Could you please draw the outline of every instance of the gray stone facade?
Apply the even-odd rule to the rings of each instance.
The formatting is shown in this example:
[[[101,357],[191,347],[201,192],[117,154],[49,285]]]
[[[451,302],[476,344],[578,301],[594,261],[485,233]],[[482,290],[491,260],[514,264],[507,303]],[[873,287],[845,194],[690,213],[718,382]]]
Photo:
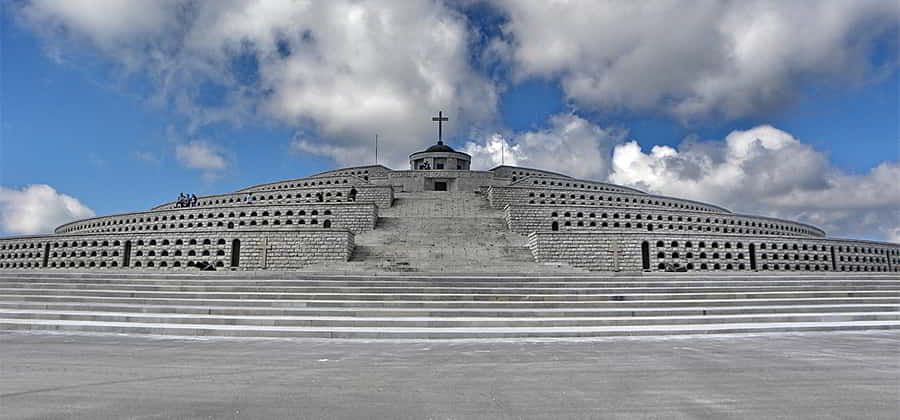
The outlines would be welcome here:
[[[644,194],[624,193],[612,191],[604,191],[585,188],[563,188],[544,186],[519,186],[493,187],[487,192],[492,207],[503,209],[508,204],[521,204],[562,205],[568,204],[587,205],[612,205],[635,208],[652,207],[701,211],[716,213],[729,213],[727,209],[693,201]],[[528,185],[527,181],[521,185]]]
[[[380,207],[390,207],[393,197],[393,189],[385,186],[358,186],[341,184],[328,187],[307,187],[282,189],[269,191],[232,193],[226,194],[206,196],[199,198],[198,203],[199,207],[214,207],[218,206],[244,203],[249,193],[249,202],[256,204],[280,204],[303,203],[317,203],[317,194],[322,193],[324,203],[337,203],[348,202],[351,189],[357,189],[357,197],[356,202],[368,202],[373,203]],[[176,208],[174,201],[152,208],[155,210],[172,209]]]
[[[530,232],[543,230],[625,232],[656,232],[663,231],[677,233],[727,233],[756,235],[801,236],[824,237],[824,232],[810,225],[779,219],[742,215],[730,213],[714,214],[704,212],[673,210],[661,208],[624,208],[616,206],[540,205],[507,205],[505,210],[509,228],[513,231],[526,234]]]
[[[63,225],[56,229],[56,233],[81,233],[162,232],[170,230],[224,231],[286,227],[319,229],[324,228],[333,228],[346,229],[356,233],[374,229],[378,215],[378,207],[373,203],[304,203],[275,205],[241,204],[236,205],[232,204],[218,207],[196,207],[129,213],[81,220]]]
[[[140,233],[96,233],[45,235],[13,238],[0,240],[0,269],[164,269],[169,270],[190,269],[202,262],[212,263],[217,269],[242,270],[285,270],[301,268],[309,264],[333,261],[347,261],[354,250],[354,235],[350,231],[338,229],[272,229],[221,232],[188,230]]]
[[[813,238],[757,237],[749,235],[592,232],[552,232],[540,231],[529,234],[529,244],[537,261],[545,263],[562,262],[586,269],[610,271],[665,271],[668,263],[674,268],[682,267],[690,271],[736,271],[759,272],[792,271],[891,272],[900,272],[900,245],[866,241]]]

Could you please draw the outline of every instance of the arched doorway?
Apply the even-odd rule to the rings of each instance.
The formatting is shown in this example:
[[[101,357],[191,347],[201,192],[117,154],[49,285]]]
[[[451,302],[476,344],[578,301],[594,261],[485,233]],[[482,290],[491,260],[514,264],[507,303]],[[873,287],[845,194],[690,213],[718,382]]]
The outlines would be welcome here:
[[[230,267],[238,267],[240,260],[240,240],[235,238],[232,242],[231,251],[231,256]]]
[[[648,241],[643,241],[641,245],[642,265],[642,270],[650,270],[650,247]]]

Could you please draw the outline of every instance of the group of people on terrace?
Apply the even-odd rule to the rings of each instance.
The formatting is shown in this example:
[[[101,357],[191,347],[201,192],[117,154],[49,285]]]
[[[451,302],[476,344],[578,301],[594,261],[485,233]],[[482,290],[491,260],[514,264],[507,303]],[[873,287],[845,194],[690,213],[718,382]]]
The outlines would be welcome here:
[[[198,205],[198,201],[197,196],[193,194],[189,195],[185,195],[184,193],[180,193],[175,205],[176,208],[185,207],[194,207]],[[248,192],[243,197],[241,201],[245,204],[253,204],[256,198],[252,196],[252,193]],[[356,188],[352,187],[348,194],[348,201],[356,202],[358,192]],[[325,196],[323,192],[319,191],[315,195],[316,202],[325,202]]]
[[[194,207],[198,205],[198,197],[194,194],[187,195],[183,193],[180,193],[175,205],[176,208],[189,207]]]

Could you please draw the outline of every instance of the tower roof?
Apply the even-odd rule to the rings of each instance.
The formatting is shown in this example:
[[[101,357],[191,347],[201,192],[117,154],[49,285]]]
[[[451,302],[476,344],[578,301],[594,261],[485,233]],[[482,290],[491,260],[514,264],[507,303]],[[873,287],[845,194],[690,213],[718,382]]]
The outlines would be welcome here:
[[[425,152],[455,152],[455,150],[441,141],[440,140],[437,144],[430,146],[427,150],[426,148]]]

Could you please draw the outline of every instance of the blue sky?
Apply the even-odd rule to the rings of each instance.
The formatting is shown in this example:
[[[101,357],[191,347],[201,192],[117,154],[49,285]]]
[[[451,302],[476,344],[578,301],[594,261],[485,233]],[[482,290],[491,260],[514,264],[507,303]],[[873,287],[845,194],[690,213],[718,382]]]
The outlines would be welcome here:
[[[880,165],[891,175],[900,161],[896,15],[871,7],[854,7],[845,2],[822,4],[858,17],[775,53],[759,52],[745,68],[773,59],[766,68],[747,75],[721,57],[692,50],[690,32],[683,43],[633,58],[647,61],[629,73],[620,52],[656,48],[650,20],[645,34],[598,33],[583,40],[579,32],[541,21],[546,12],[500,1],[460,5],[426,2],[396,13],[397,31],[425,40],[407,50],[376,42],[383,32],[368,34],[374,45],[354,49],[342,21],[304,23],[302,15],[346,16],[354,10],[298,11],[297,36],[283,31],[281,18],[256,16],[256,27],[233,33],[184,24],[180,12],[147,12],[146,7],[166,8],[168,4],[136,2],[106,11],[118,20],[114,23],[91,14],[91,1],[78,10],[42,2],[3,2],[0,87],[0,182],[9,197],[43,183],[99,214],[142,210],[184,192],[211,194],[274,180],[298,177],[340,166],[369,163],[371,138],[379,132],[386,163],[401,168],[404,156],[435,141],[427,116],[442,109],[451,116],[450,143],[489,165],[498,161],[490,142],[504,141],[507,162],[566,171],[575,175],[623,182],[656,192],[709,200],[743,211],[798,218],[849,235],[891,240],[900,223],[892,186],[877,187],[885,175],[872,173]],[[736,180],[708,196],[659,178],[712,183],[716,169],[727,165],[725,139],[732,132],[750,133],[759,126],[771,126],[798,150],[811,150],[811,164],[798,163],[805,185],[795,188]],[[840,196],[848,179],[863,182],[873,190],[888,189],[887,198],[872,199],[868,206],[817,205],[814,200]],[[730,10],[719,4],[710,14],[709,26],[757,16],[753,9]],[[673,168],[686,162],[708,161],[708,181]],[[540,157],[565,151],[595,158],[554,166],[554,160]],[[746,178],[786,169],[739,162]],[[556,22],[575,22],[584,10],[555,10]],[[8,198],[3,233],[22,233],[14,220]],[[679,161],[650,154],[655,144],[679,151]],[[883,220],[853,225],[849,207]],[[393,58],[388,61],[361,61],[367,47]],[[797,11],[784,9],[782,23],[774,32],[789,30]],[[25,224],[43,229],[72,212]],[[448,37],[429,41],[436,31],[430,19],[447,26]],[[202,33],[202,42],[168,36],[168,32]],[[630,10],[610,10],[596,20],[633,16]],[[323,78],[345,67],[350,69],[346,80]],[[140,30],[115,23],[140,18]],[[567,46],[559,53],[547,53],[556,40]],[[274,33],[278,38],[268,50],[259,46]],[[427,73],[418,84],[410,84],[407,72],[416,76]],[[224,19],[217,9],[196,15]],[[621,146],[635,140],[643,154]],[[823,49],[819,55],[800,49],[811,45]],[[146,57],[160,53],[167,67]],[[335,53],[306,51],[328,45]],[[441,67],[424,72],[415,69],[429,64]],[[694,76],[719,67],[720,74]],[[445,83],[450,92],[430,90]],[[649,66],[660,66],[656,72],[641,73]],[[179,55],[165,55],[179,44]],[[734,40],[747,31],[738,26]],[[681,57],[666,57],[681,48]],[[329,101],[346,94],[348,101]],[[328,88],[308,88],[315,82]],[[301,67],[288,67],[295,58]]]

